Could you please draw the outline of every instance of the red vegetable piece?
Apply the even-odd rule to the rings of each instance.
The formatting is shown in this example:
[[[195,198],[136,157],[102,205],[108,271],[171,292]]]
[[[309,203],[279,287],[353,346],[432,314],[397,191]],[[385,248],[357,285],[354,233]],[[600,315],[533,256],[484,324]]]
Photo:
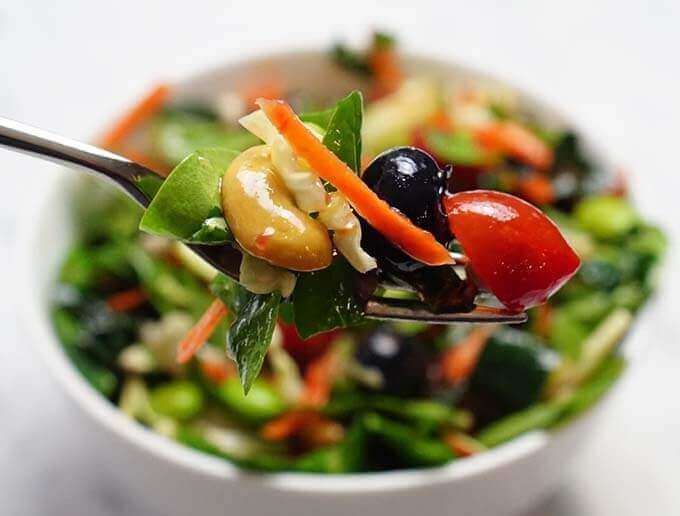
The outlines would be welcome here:
[[[534,206],[516,197],[500,192],[480,190],[475,190],[453,194],[444,198],[443,202],[450,228],[470,260],[473,271],[508,309],[519,311],[543,303],[575,274],[580,265],[580,259],[562,235],[556,225]]]
[[[279,326],[283,335],[283,347],[296,361],[303,369],[308,364],[326,352],[330,344],[337,336],[338,332],[334,330],[318,334],[306,339],[300,337],[294,324],[286,324],[279,320]]]

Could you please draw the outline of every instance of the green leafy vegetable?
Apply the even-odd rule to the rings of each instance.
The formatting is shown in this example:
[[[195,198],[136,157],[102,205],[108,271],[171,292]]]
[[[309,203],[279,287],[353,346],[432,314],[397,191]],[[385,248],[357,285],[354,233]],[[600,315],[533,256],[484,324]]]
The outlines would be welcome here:
[[[190,154],[176,167],[163,183],[141,220],[140,227],[143,231],[189,242],[217,244],[229,241],[230,237],[225,223],[221,233],[224,238],[218,241],[213,240],[220,231],[213,223],[205,222],[221,214],[220,181],[229,164],[237,156],[237,152],[223,149],[207,149]],[[208,241],[194,240],[197,235],[210,237]]]
[[[322,143],[351,168],[356,172],[359,170],[361,157],[361,132],[363,112],[363,99],[361,93],[357,91],[353,91],[346,97],[338,102],[327,125],[321,127],[326,127],[326,132]]]
[[[321,111],[304,113],[300,114],[300,118],[303,122],[317,125],[325,131],[329,124],[335,112],[335,108],[331,108],[323,111]]]
[[[343,257],[338,257],[325,269],[299,276],[293,300],[295,323],[299,334],[303,339],[328,330],[356,325],[363,321],[363,310],[359,301],[356,297],[358,274]]]
[[[260,371],[272,338],[277,319],[281,296],[277,293],[262,295],[253,294],[248,292],[245,296],[245,300],[240,304],[237,316],[228,334],[228,347],[236,362],[244,392],[247,393]]]
[[[328,268],[299,276],[293,300],[295,324],[301,337],[306,338],[315,334],[333,329],[359,324],[363,319],[362,306],[356,297],[359,275],[344,258],[338,256]],[[323,142],[331,151],[355,171],[359,170],[361,155],[361,135],[363,100],[360,92],[354,91],[338,103],[332,113],[326,127],[326,133]]]
[[[160,313],[166,313],[175,310],[179,307],[191,311],[195,316],[200,316],[210,303],[210,296],[198,279],[185,268],[173,266],[161,259],[152,256],[137,246],[129,248],[129,260],[136,272],[145,291],[149,295],[151,303]]]
[[[177,165],[188,155],[200,149],[207,148],[222,148],[237,151],[242,151],[258,143],[258,139],[245,130],[237,129],[227,129],[217,121],[194,111],[190,112],[183,110],[172,110],[161,114],[156,120],[152,128],[151,137],[153,148],[156,154],[172,165]]]
[[[104,365],[89,355],[87,351],[79,347],[83,332],[81,325],[78,319],[67,310],[62,308],[56,308],[52,314],[52,322],[66,353],[83,376],[95,389],[107,397],[111,397],[118,386],[118,377]]]
[[[368,77],[372,76],[372,70],[366,57],[360,53],[352,50],[341,44],[338,44],[333,47],[331,54],[333,61],[342,68],[352,73],[355,73],[361,76]]]

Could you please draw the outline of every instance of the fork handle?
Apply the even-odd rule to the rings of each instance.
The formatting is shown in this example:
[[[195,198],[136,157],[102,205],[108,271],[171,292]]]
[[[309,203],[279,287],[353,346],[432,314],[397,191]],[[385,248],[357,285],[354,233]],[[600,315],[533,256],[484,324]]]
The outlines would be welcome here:
[[[0,117],[0,146],[73,168],[74,167],[93,173],[104,176],[118,184],[122,188],[143,207],[147,207],[150,199],[138,185],[141,179],[152,176],[158,178],[154,172],[121,156],[94,146],[66,138],[32,126]]]

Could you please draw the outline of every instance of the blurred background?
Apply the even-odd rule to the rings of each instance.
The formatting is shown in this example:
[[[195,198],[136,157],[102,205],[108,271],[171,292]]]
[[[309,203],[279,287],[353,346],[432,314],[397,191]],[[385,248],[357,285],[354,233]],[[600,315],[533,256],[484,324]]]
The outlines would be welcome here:
[[[599,427],[560,489],[530,515],[678,514],[680,507],[680,440],[680,415],[676,409],[676,392],[680,392],[679,293],[677,244],[680,230],[677,194],[680,184],[676,161],[680,128],[680,67],[678,63],[680,3],[671,1],[633,2],[450,1],[298,2],[243,2],[196,0],[189,2],[122,0],[115,2],[4,0],[0,4],[0,44],[3,68],[0,83],[0,114],[77,138],[89,139],[116,113],[155,82],[213,63],[237,58],[243,49],[277,50],[282,44],[326,46],[339,38],[362,43],[374,27],[397,34],[401,48],[461,60],[515,81],[572,114],[607,146],[630,174],[633,195],[643,213],[664,225],[673,240],[665,271],[663,292],[648,310],[655,320],[644,336],[645,352],[622,382]],[[12,298],[17,288],[12,279],[12,244],[20,231],[21,212],[31,209],[31,194],[54,167],[1,151],[0,158],[4,190],[0,207],[0,260],[2,275],[0,326],[3,331],[0,382],[0,508],[7,515],[150,515],[143,501],[130,497],[107,470],[107,452],[90,443],[85,430],[73,425],[75,408],[57,387],[32,350]]]

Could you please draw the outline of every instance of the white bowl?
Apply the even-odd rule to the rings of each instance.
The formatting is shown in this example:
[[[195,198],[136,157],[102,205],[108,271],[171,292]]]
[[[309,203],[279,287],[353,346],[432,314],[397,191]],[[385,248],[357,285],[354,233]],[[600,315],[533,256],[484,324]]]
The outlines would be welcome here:
[[[101,449],[111,466],[130,488],[167,514],[230,514],[245,516],[275,513],[281,514],[343,516],[348,514],[377,515],[499,515],[514,514],[529,507],[551,492],[577,450],[592,431],[602,404],[565,428],[555,432],[534,431],[485,453],[433,469],[349,475],[257,474],[242,471],[225,461],[192,450],[165,438],[128,419],[87,384],[64,354],[49,321],[50,293],[58,266],[73,237],[68,198],[73,186],[75,173],[63,171],[45,185],[37,202],[31,205],[22,236],[18,262],[25,315],[37,346],[58,381],[95,424],[92,429],[101,439]],[[222,66],[175,82],[173,86],[177,100],[213,98],[218,92],[237,89],[273,75],[284,85],[305,90],[321,92],[337,97],[357,83],[354,78],[339,71],[329,60],[326,51],[302,51],[250,59]],[[465,82],[495,85],[502,84],[470,68],[415,56],[404,56],[406,72],[415,75],[433,75],[451,82]],[[522,102],[538,113],[545,123],[575,126],[533,96],[521,94]],[[590,153],[606,166],[612,165],[603,152],[589,146]]]

